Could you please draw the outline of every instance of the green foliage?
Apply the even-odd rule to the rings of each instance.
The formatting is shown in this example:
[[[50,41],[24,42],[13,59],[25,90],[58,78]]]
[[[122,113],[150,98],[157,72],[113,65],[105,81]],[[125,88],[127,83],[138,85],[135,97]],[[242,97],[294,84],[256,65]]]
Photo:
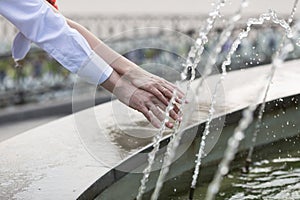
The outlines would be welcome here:
[[[41,69],[41,76],[46,73],[49,73],[55,75],[60,75],[66,78],[69,74],[68,70],[64,68],[56,61],[52,58],[47,55],[47,53],[39,51],[34,51],[36,52],[31,51],[22,62],[21,66],[21,70],[19,67],[19,69],[15,68],[15,64],[12,58],[10,57],[1,57],[0,60],[0,71],[5,71],[7,75],[8,76],[15,79],[19,76],[24,77],[26,77],[33,76],[35,72],[35,67],[39,67],[35,65],[40,65]]]

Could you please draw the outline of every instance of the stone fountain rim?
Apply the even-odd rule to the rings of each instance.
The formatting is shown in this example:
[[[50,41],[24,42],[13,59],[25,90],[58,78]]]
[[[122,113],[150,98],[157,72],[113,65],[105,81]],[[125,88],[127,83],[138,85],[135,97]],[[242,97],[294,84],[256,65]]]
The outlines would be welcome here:
[[[83,192],[77,199],[78,200],[91,199],[95,198],[108,188],[125,176],[131,172],[124,172],[117,169],[124,165],[126,165],[131,162],[134,161],[138,154],[150,152],[153,147],[149,144],[137,152],[134,153],[123,160],[114,167],[104,175],[100,177]],[[281,108],[285,108],[293,105],[293,102],[297,100],[298,104],[300,101],[300,93],[298,94],[292,95],[275,99],[272,99],[266,102],[265,114],[269,112],[273,109],[277,107]],[[225,114],[226,118],[226,126],[236,123],[241,118],[242,114],[246,107],[241,108],[241,109]],[[194,128],[198,126],[199,127],[195,138],[200,137],[205,127],[205,122],[201,122],[196,124],[188,126],[184,131],[185,133],[182,135],[184,136],[187,130]],[[160,147],[165,147],[169,143],[171,135],[166,135],[160,142]],[[258,115],[259,108],[263,103],[259,103],[255,112],[254,116]],[[132,170],[136,169],[139,166],[135,166]],[[215,118],[222,117],[220,116],[216,116]],[[282,99],[281,102],[277,100]]]

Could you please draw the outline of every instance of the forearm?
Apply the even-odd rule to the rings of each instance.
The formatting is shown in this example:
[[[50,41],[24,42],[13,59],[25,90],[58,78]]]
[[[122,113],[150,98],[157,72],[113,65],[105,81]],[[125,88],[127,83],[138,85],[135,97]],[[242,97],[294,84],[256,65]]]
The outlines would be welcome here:
[[[84,27],[77,23],[69,19],[67,19],[67,24],[68,22],[69,26],[77,30],[87,41],[92,49],[103,59],[116,71],[121,75],[125,74],[130,71],[139,68],[137,65],[118,53],[109,47]]]

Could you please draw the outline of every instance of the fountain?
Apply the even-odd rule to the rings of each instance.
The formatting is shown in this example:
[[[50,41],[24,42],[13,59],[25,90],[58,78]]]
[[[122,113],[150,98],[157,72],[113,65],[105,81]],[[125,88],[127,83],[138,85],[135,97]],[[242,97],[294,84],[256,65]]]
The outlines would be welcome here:
[[[229,140],[229,150],[227,150],[225,156],[228,160],[222,162],[219,168],[221,171],[216,174],[215,179],[209,188],[209,192],[206,199],[213,199],[214,194],[218,191],[218,181],[220,182],[222,176],[228,173],[228,167],[230,160],[233,160],[238,147],[238,142],[244,138],[243,131],[249,126],[253,119],[252,115],[261,99],[259,99],[244,112],[244,117],[235,131],[233,138]],[[192,82],[195,77],[195,70],[200,61],[204,45],[207,41],[207,35],[214,22],[215,18],[218,14],[220,7],[226,2],[218,2],[216,7],[216,11],[211,12],[217,15],[210,14],[210,18],[208,18],[205,31],[200,32],[199,37],[196,41],[195,46],[191,47],[183,75],[183,79],[189,77],[188,80],[187,92],[189,92],[191,80]],[[227,60],[222,63],[222,75],[219,82],[217,83],[216,88],[223,80],[226,73],[226,66],[231,65],[231,58],[237,49],[243,38],[247,37],[252,25],[257,24],[263,24],[265,20],[272,20],[273,23],[278,24],[284,28],[287,37],[291,37],[291,29],[285,21],[279,19],[274,11],[268,12],[270,13],[262,14],[259,19],[249,19],[245,31],[240,33],[238,38],[234,41],[230,50],[227,56]],[[157,199],[163,183],[168,172],[173,158],[172,154],[175,152],[183,132],[178,132],[175,128],[175,135],[168,145],[162,168],[158,177],[157,183],[153,193],[151,199]],[[214,112],[214,100],[217,93],[217,88],[213,94],[213,98],[209,114],[204,132],[202,136],[201,143],[197,157],[196,165],[191,186],[190,200],[193,196],[193,190],[195,189],[199,172],[199,168],[201,164],[201,160],[204,155],[203,149],[205,144],[205,140],[209,132],[210,121],[212,120]],[[270,78],[267,84],[267,89],[261,91],[265,91],[262,106],[261,106],[254,136],[252,141],[255,142],[257,131],[260,125],[263,111],[265,107],[266,99],[273,76],[278,63],[282,64],[283,56],[279,56],[280,48],[277,52],[273,62],[272,69],[269,76]],[[242,8],[232,18],[229,28],[226,28],[222,36],[216,52],[219,52],[222,46],[233,30],[234,22],[238,21],[240,17]],[[198,92],[199,88],[202,84],[204,79],[210,74],[210,67],[205,68],[204,76],[196,90]],[[291,25],[298,1],[297,0],[294,4],[293,10],[288,21]],[[142,185],[143,191],[140,191],[137,199],[141,199],[145,189],[145,182],[142,181]],[[250,149],[249,155],[251,155],[253,151],[253,145]],[[241,7],[245,7],[247,2],[242,2]],[[143,176],[149,178],[150,171]],[[286,50],[282,55],[286,55],[290,51]],[[283,47],[283,43],[279,46]],[[213,61],[210,65],[214,65]]]
[[[198,67],[202,60],[205,47],[209,40],[209,36],[220,14],[221,7],[226,6],[226,0],[215,2],[213,10],[209,15],[187,57],[181,77],[187,95],[183,99],[183,103],[179,105],[182,122],[175,121],[174,129],[166,133],[165,123],[169,121],[169,111],[173,109],[177,95],[175,90],[165,111],[165,118],[159,130],[148,129],[143,126],[143,122],[138,114],[132,112],[131,117],[138,122],[135,127],[126,131],[150,131],[153,136],[152,141],[140,149],[131,148],[124,157],[120,152],[125,151],[121,141],[112,139],[114,116],[114,102],[101,105],[95,109],[90,109],[76,113],[73,118],[69,117],[27,133],[28,139],[21,136],[17,139],[0,144],[0,151],[8,155],[14,154],[6,148],[14,144],[19,149],[24,149],[24,142],[42,141],[37,147],[51,149],[47,142],[53,144],[66,142],[75,127],[61,126],[75,119],[77,131],[88,135],[89,131],[93,133],[88,140],[79,134],[79,141],[71,139],[69,150],[76,151],[71,159],[63,153],[63,157],[68,159],[57,158],[58,150],[54,150],[56,157],[46,156],[42,151],[40,156],[34,150],[18,151],[21,158],[27,157],[31,154],[39,158],[32,165],[40,166],[38,171],[28,171],[28,166],[24,160],[14,169],[5,169],[10,162],[0,161],[0,169],[14,173],[23,170],[27,173],[15,175],[20,179],[33,184],[25,185],[29,189],[18,195],[28,195],[27,191],[44,191],[36,188],[39,183],[50,183],[55,174],[52,170],[46,171],[47,167],[55,169],[65,170],[71,167],[74,173],[86,181],[84,185],[87,189],[83,192],[77,192],[76,187],[72,185],[75,197],[79,199],[165,199],[169,196],[173,199],[194,199],[198,198],[212,200],[217,196],[222,197],[242,199],[247,191],[243,193],[225,194],[221,186],[222,180],[231,181],[235,175],[241,178],[234,181],[233,187],[241,189],[253,189],[256,182],[251,182],[251,176],[255,176],[263,170],[269,170],[271,177],[280,177],[291,183],[287,189],[295,199],[300,198],[298,184],[299,180],[299,165],[289,163],[299,163],[299,151],[285,147],[287,152],[294,152],[287,158],[275,157],[271,159],[260,160],[254,156],[259,154],[255,149],[262,149],[273,152],[272,145],[279,146],[282,141],[291,141],[296,145],[299,139],[299,112],[300,98],[298,61],[283,62],[293,50],[294,46],[290,43],[289,39],[300,41],[297,34],[300,30],[298,26],[292,24],[298,0],[294,3],[292,11],[287,21],[280,17],[272,10],[262,14],[257,18],[248,19],[245,29],[239,33],[231,45],[221,66],[221,74],[212,74],[212,68],[217,64],[217,57],[221,52],[224,45],[233,34],[236,24],[240,20],[243,9],[247,6],[247,1],[241,1],[240,7],[230,18],[208,60],[199,79],[196,75]],[[284,33],[282,41],[273,58],[273,62],[269,65],[235,71],[228,71],[234,54],[242,43],[243,39],[247,38],[254,26],[259,26],[269,21],[282,29]],[[80,141],[95,160],[90,160],[83,156],[85,163],[76,163],[72,158],[81,155]],[[241,174],[233,170],[244,164],[245,156],[247,160],[247,165],[244,169],[248,174]],[[65,131],[67,135],[54,133],[56,138],[50,136],[52,130],[58,130],[57,126]],[[221,86],[227,101],[220,102],[218,97]],[[52,166],[45,157],[60,161],[59,166]],[[293,165],[292,173],[282,172],[286,165]],[[214,126],[221,121],[223,116],[227,116],[224,127]],[[243,164],[239,163],[230,170],[230,163],[239,158]],[[261,176],[258,181],[268,184],[273,181]],[[91,168],[92,172],[86,173],[88,178],[84,179],[84,167]],[[105,160],[98,162],[98,154],[106,154]],[[29,174],[38,175],[38,180],[28,179]],[[269,163],[278,164],[278,169],[270,169]],[[12,186],[0,183],[4,190]],[[108,112],[106,116],[98,115],[99,111]],[[207,85],[213,86],[212,93],[207,89]],[[9,176],[4,175],[4,180],[10,180]],[[86,117],[92,118],[87,125]],[[44,142],[39,134],[45,135]],[[97,126],[98,120],[100,124],[100,132]],[[271,150],[263,149],[268,146]],[[281,193],[278,198],[285,196]],[[200,118],[193,119],[194,115]],[[134,138],[127,136],[128,140]],[[59,149],[64,149],[62,144]],[[92,144],[89,148],[86,144]]]
[[[267,88],[263,90],[264,84],[260,90],[263,91],[263,95],[258,95],[258,99],[253,99],[253,103],[250,104],[248,109],[243,112],[243,116],[234,132],[234,135],[229,140],[229,150],[226,150],[225,154],[225,158],[221,163],[218,171],[215,176],[216,177],[208,189],[207,199],[213,199],[215,194],[217,193],[220,182],[223,176],[228,173],[228,165],[233,159],[238,150],[239,143],[245,136],[243,133],[248,127],[254,119],[252,116],[258,105],[261,103],[257,124],[261,124],[262,113],[265,109],[266,100],[270,85],[274,75],[275,70],[282,62],[291,50],[291,46],[287,44],[287,46],[278,50],[275,57],[268,77]],[[227,76],[226,67],[231,64],[231,58],[244,38],[246,38],[251,30],[251,26],[256,25],[261,25],[266,21],[270,21],[282,27],[285,32],[285,35],[290,38],[293,36],[291,27],[289,25],[292,21],[296,9],[297,1],[296,1],[293,8],[293,11],[289,18],[288,23],[277,16],[275,12],[271,10],[267,13],[261,15],[258,19],[252,18],[248,20],[246,29],[239,34],[238,38],[234,41],[228,54],[222,65],[222,74],[216,84],[216,89],[224,80],[225,76]],[[154,191],[150,199],[158,199],[158,196],[168,174],[177,148],[182,138],[187,130],[178,130],[179,124],[178,125],[169,141],[165,151],[166,153],[163,159],[163,162],[160,173],[152,173],[153,178],[152,182],[158,179],[155,188],[153,183],[151,183]],[[187,79],[187,92],[191,89],[191,85],[195,77],[195,70],[201,60],[200,56],[202,55],[204,45],[207,41],[207,35],[215,20],[214,15],[211,14],[206,29],[199,34],[199,39],[196,40],[195,46],[192,47],[188,57],[182,78]],[[193,191],[196,187],[196,185],[202,158],[204,157],[204,151],[205,139],[209,134],[210,122],[214,117],[214,98],[216,98],[217,88],[213,93],[212,100],[205,126],[203,131],[195,169],[191,186],[192,189],[189,198],[193,199]],[[224,31],[217,47],[214,55],[217,55],[225,41],[227,40],[234,27],[234,22],[239,20],[242,8],[232,18],[230,21],[233,22]],[[148,166],[148,171],[144,175],[140,189],[142,188],[137,195],[137,199],[142,199],[142,195],[146,192],[146,182],[149,181],[150,171],[154,158],[153,158]],[[197,95],[204,81],[210,73],[210,68],[206,67],[202,79],[198,82],[198,86],[196,87]],[[158,152],[158,144],[162,145],[163,141],[167,139],[160,138],[161,141],[155,141],[154,152]],[[226,2],[219,2],[216,6],[216,11],[212,13],[218,15],[218,9]],[[206,65],[211,66],[215,64],[216,57]],[[249,144],[248,148],[253,152],[253,144]],[[103,198],[107,195],[107,191],[103,191],[103,195],[99,195]],[[176,170],[172,172],[172,177],[176,176]],[[134,158],[130,158],[127,162],[133,162]],[[128,175],[123,179],[129,180],[130,175]],[[240,8],[244,7],[246,2],[242,3]],[[256,125],[255,132],[259,127],[261,125]],[[151,150],[150,156],[155,155]],[[159,159],[161,159],[163,155],[159,154]],[[283,47],[283,43],[279,46]],[[150,197],[148,193],[147,198]],[[264,142],[260,142],[262,145]]]
[[[226,66],[231,65],[231,58],[234,53],[237,49],[242,39],[247,37],[250,31],[253,24],[262,24],[266,20],[271,19],[266,13],[266,17],[262,15],[259,20],[251,19],[247,24],[246,30],[239,35],[238,39],[235,40],[226,58],[228,58],[222,64],[222,75],[219,82],[216,84],[216,88],[213,94],[212,101],[210,108],[209,116],[206,124],[205,131],[202,137],[201,143],[197,157],[195,170],[191,187],[190,199],[192,199],[193,194],[193,190],[196,186],[196,184],[199,172],[199,168],[201,164],[201,159],[204,153],[203,149],[205,145],[205,140],[209,132],[209,127],[213,116],[215,99],[217,94],[217,89],[226,75]],[[217,15],[219,15],[219,8],[226,2],[218,2],[214,11],[208,15],[210,16],[207,20],[208,24],[203,27],[205,27],[204,31],[200,31],[199,37],[196,41],[195,45],[191,48],[183,74],[183,78],[190,77],[187,88],[187,94],[190,88],[190,83],[195,77],[195,70],[199,63],[201,58],[204,47],[203,46],[207,41],[207,35],[215,21]],[[157,199],[164,180],[169,170],[169,167],[173,158],[171,154],[177,150],[178,142],[181,138],[181,131],[179,134],[175,135],[174,139],[169,144],[170,148],[166,151],[166,155],[164,159],[164,163],[162,166],[161,172],[158,178],[157,184],[151,199]],[[234,24],[240,17],[242,8],[235,14],[232,19],[228,31],[226,28],[225,31],[224,38],[221,37],[220,41],[225,40],[231,32]],[[281,24],[285,29],[286,25],[277,21],[279,21],[276,15],[272,12],[269,14],[274,18],[272,22]],[[202,80],[209,75],[210,67],[204,70],[205,72],[204,76]],[[248,3],[243,1],[241,4],[241,8],[246,7],[244,6]],[[191,76],[185,75],[188,71],[192,74]],[[201,86],[202,82],[201,80],[199,86]],[[199,91],[199,88],[196,88],[197,92]],[[295,7],[294,5],[293,11],[295,11]],[[178,132],[175,128],[175,133]],[[139,192],[139,198],[141,195]],[[252,112],[255,110],[253,108]],[[223,45],[222,43],[219,45]],[[216,49],[219,50],[220,48]]]
[[[253,145],[249,150],[246,161],[245,166],[243,169],[243,170],[245,173],[249,172],[249,167],[251,163],[251,158],[253,154],[254,149],[254,145],[256,141],[257,135],[258,134],[261,127],[261,122],[263,117],[263,113],[265,108],[266,100],[271,83],[273,75],[274,77],[275,67],[276,67],[275,64],[277,58],[283,49],[286,37],[285,34],[282,38],[279,49],[276,51],[275,55],[276,57],[274,58],[273,65],[274,66],[271,73],[269,83],[268,81],[267,86],[263,99],[263,103],[259,110],[258,121],[255,127],[255,132],[254,130],[252,139]],[[288,20],[288,23],[290,26],[293,21],[297,6],[298,2],[298,0],[294,1],[294,5],[292,11]],[[286,56],[285,54],[283,58],[280,58],[279,63],[283,61],[287,55]],[[286,52],[284,51],[286,53],[290,52],[287,49]]]
[[[228,146],[225,152],[224,157],[221,162],[214,178],[212,182],[209,186],[208,191],[206,198],[208,200],[213,200],[215,196],[219,189],[222,178],[224,176],[228,173],[229,169],[230,162],[233,160],[238,148],[240,141],[244,139],[244,132],[249,126],[253,120],[253,114],[262,95],[263,97],[263,102],[259,114],[256,129],[254,133],[254,137],[253,141],[255,142],[257,135],[256,131],[260,126],[260,121],[262,117],[265,106],[266,100],[274,74],[277,68],[282,64],[286,57],[289,52],[293,50],[293,47],[291,47],[291,44],[284,46],[285,37],[291,37],[291,29],[289,25],[293,21],[293,16],[297,6],[298,0],[296,0],[294,4],[290,18],[288,23],[283,20],[279,20],[276,15],[273,11],[270,12],[270,16],[262,15],[258,20],[252,19],[248,20],[247,27],[247,31],[250,30],[251,25],[256,24],[263,24],[264,20],[268,20],[271,18],[274,23],[279,24],[285,29],[286,33],[283,37],[280,47],[276,52],[272,63],[272,67],[266,84],[267,86],[265,90],[260,90],[262,91],[258,96],[257,102],[255,102],[247,109],[243,113],[243,118],[240,120],[239,125],[235,130],[233,135],[228,141]],[[250,147],[250,152],[253,151],[252,148],[254,147]]]

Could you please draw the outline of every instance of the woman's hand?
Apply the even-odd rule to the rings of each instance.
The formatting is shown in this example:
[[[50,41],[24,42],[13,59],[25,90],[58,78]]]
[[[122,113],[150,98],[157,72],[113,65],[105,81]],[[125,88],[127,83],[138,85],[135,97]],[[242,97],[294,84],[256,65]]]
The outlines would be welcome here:
[[[182,99],[184,95],[183,92],[174,85],[166,80],[152,74],[144,70],[137,65],[118,53],[113,50],[96,38],[94,37],[86,37],[96,53],[102,57],[116,72],[126,79],[136,87],[144,90],[152,94],[158,98],[162,102],[167,105],[173,94],[173,92],[176,88],[178,97],[176,100],[180,103],[180,99]]]
[[[166,109],[168,102],[166,104],[163,102],[152,93],[147,90],[142,89],[137,87],[130,82],[127,78],[122,77],[114,71],[110,77],[101,85],[111,92],[122,102],[132,108],[142,113],[147,119],[154,127],[159,128],[164,120],[165,116],[164,112]],[[170,116],[174,121],[179,119],[178,113],[178,109],[174,108],[174,109],[170,111]],[[171,122],[167,122],[166,125],[169,128],[173,128],[173,124]]]
[[[177,96],[176,101],[181,104],[181,99],[183,98],[184,94],[180,89],[173,84],[165,80],[140,68],[133,68],[133,69],[127,72],[124,76],[136,87],[144,90],[152,94],[157,98],[165,105],[167,106],[170,99],[172,98],[174,90],[178,91],[177,92]]]
[[[140,111],[154,127],[159,128],[162,124],[162,123],[165,119],[165,113],[164,113],[167,107],[164,103],[163,103],[155,96],[151,93],[147,91],[140,89],[136,88],[135,92],[134,92],[129,101],[129,106],[134,109]],[[178,113],[179,109],[175,108],[174,109],[170,111],[170,117],[174,120],[178,120],[179,118]],[[169,128],[173,128],[173,123],[167,121],[166,126]]]

